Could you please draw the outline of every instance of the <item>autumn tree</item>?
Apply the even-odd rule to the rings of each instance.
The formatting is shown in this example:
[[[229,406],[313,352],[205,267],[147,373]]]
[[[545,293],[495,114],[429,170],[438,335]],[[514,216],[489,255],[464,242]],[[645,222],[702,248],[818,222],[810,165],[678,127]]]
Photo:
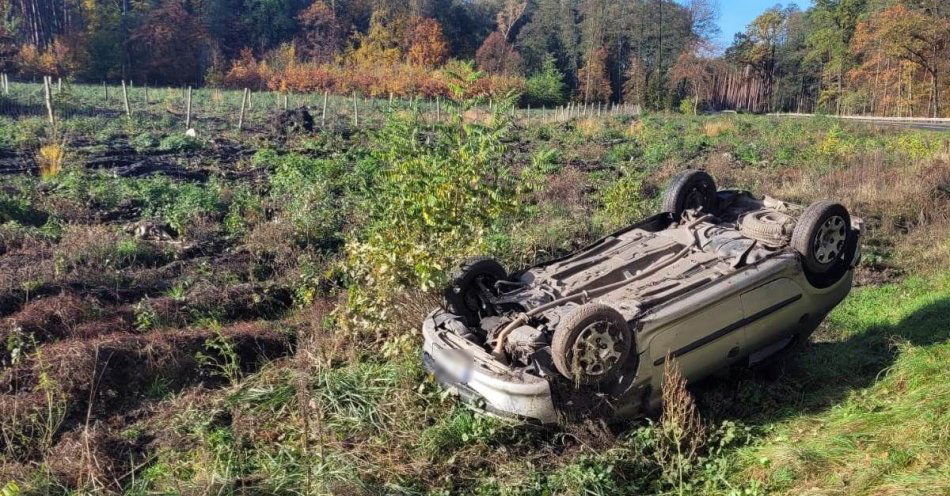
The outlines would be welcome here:
[[[670,70],[670,82],[674,87],[681,84],[685,85],[693,97],[692,108],[693,114],[697,113],[700,104],[712,100],[714,86],[719,64],[713,59],[711,46],[698,40],[681,53]]]
[[[503,34],[498,31],[494,31],[488,36],[476,53],[476,63],[479,70],[493,74],[519,74],[522,69],[522,61],[521,57],[512,45],[507,42]]]
[[[605,46],[593,51],[588,59],[578,72],[578,88],[577,93],[580,99],[585,103],[592,102],[599,102],[608,101],[612,95],[612,91],[609,79],[607,73],[607,59],[608,53]]]
[[[900,3],[876,13],[858,25],[851,45],[855,52],[865,57],[868,63],[873,63],[876,55],[893,58],[918,68],[925,74],[928,81],[929,91],[927,108],[930,115],[937,117],[940,113],[940,98],[939,81],[942,76],[941,65],[946,59],[950,45],[950,20],[931,15],[921,9],[912,9]]]
[[[329,5],[322,0],[316,0],[297,16],[301,30],[297,44],[302,55],[308,59],[319,62],[330,62],[342,47],[342,31],[338,23],[336,15]]]
[[[409,43],[414,26],[413,20],[405,15],[382,11],[377,11],[373,13],[368,31],[364,34],[358,33],[353,38],[354,47],[347,56],[348,62],[366,66],[377,65],[391,65],[402,60]]]
[[[412,32],[411,42],[407,56],[410,63],[427,67],[433,67],[443,64],[449,55],[449,46],[448,42],[443,34],[441,25],[435,20],[430,18],[423,18],[416,22]]]
[[[643,104],[646,96],[647,73],[643,62],[636,54],[632,54],[627,64],[627,69],[624,74],[624,82],[622,88],[623,100],[628,103]]]

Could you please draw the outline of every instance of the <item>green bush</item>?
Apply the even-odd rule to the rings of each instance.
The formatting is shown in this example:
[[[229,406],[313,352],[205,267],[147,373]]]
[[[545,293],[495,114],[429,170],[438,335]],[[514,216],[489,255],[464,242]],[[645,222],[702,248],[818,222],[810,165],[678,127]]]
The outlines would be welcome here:
[[[465,123],[460,115],[455,116],[450,124],[440,126],[428,145],[421,135],[421,123],[413,116],[394,116],[374,140],[374,158],[378,175],[371,190],[362,192],[363,198],[359,208],[368,218],[365,227],[347,241],[345,268],[351,281],[348,304],[352,322],[358,322],[366,330],[377,330],[387,325],[386,318],[395,291],[412,288],[428,291],[442,283],[452,264],[462,257],[484,252],[486,247],[484,234],[493,224],[518,209],[517,185],[503,159],[505,151],[504,139],[508,130],[504,108],[500,106],[488,125]]]

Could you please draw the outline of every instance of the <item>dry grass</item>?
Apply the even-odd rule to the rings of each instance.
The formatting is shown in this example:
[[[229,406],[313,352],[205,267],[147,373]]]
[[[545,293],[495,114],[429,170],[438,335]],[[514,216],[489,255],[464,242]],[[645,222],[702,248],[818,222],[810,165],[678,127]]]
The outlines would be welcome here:
[[[36,159],[39,166],[41,178],[50,178],[59,174],[62,170],[67,154],[66,144],[62,141],[54,141],[40,147],[37,153]]]
[[[599,135],[602,133],[605,127],[605,122],[604,118],[587,117],[576,120],[575,124],[576,130],[583,136],[588,138]]]
[[[726,120],[712,120],[704,123],[703,130],[705,135],[711,138],[716,137],[726,132],[732,131],[735,127],[733,122]]]

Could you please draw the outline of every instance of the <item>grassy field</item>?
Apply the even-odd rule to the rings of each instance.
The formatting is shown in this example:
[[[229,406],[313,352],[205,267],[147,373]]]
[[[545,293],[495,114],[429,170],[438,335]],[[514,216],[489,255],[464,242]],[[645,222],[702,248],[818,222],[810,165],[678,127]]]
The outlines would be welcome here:
[[[185,136],[176,105],[180,94],[157,95],[148,112],[109,114],[93,86],[77,89],[55,130],[41,116],[0,116],[0,465],[0,494],[588,494],[944,494],[950,491],[950,378],[946,369],[950,348],[950,136],[934,132],[871,127],[821,118],[789,120],[749,115],[693,116],[659,114],[572,119],[567,122],[513,121],[503,103],[492,112],[446,103],[437,123],[428,112],[379,105],[377,118],[356,127],[343,114],[327,128],[300,126],[297,117],[261,107],[240,134],[225,113],[201,116],[196,137]],[[665,419],[615,425],[592,421],[548,429],[512,426],[474,414],[440,390],[420,366],[418,325],[453,262],[467,255],[488,252],[513,269],[569,251],[657,209],[659,192],[670,176],[687,167],[705,168],[724,187],[737,187],[801,203],[827,198],[839,200],[867,223],[857,288],[778,375],[736,369],[690,387],[704,425],[695,456],[676,456]],[[200,102],[236,102],[240,93],[207,91]],[[0,106],[7,110],[28,102],[29,94],[15,94]]]

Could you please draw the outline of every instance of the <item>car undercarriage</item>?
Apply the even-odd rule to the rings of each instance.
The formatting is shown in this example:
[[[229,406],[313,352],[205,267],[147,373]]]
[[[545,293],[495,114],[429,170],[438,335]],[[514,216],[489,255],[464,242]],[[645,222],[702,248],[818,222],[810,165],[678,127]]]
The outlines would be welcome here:
[[[674,179],[664,201],[664,211],[610,235],[573,254],[509,274],[494,260],[483,256],[462,262],[445,291],[445,306],[432,312],[423,323],[425,364],[445,386],[461,394],[476,407],[506,417],[552,424],[593,406],[608,416],[639,416],[651,410],[659,402],[664,364],[675,358],[689,381],[698,380],[715,370],[735,363],[761,361],[806,338],[822,319],[850,291],[852,267],[857,263],[860,222],[839,205],[824,201],[806,208],[771,198],[758,199],[746,191],[716,191],[712,178],[699,171],[688,171]]]

